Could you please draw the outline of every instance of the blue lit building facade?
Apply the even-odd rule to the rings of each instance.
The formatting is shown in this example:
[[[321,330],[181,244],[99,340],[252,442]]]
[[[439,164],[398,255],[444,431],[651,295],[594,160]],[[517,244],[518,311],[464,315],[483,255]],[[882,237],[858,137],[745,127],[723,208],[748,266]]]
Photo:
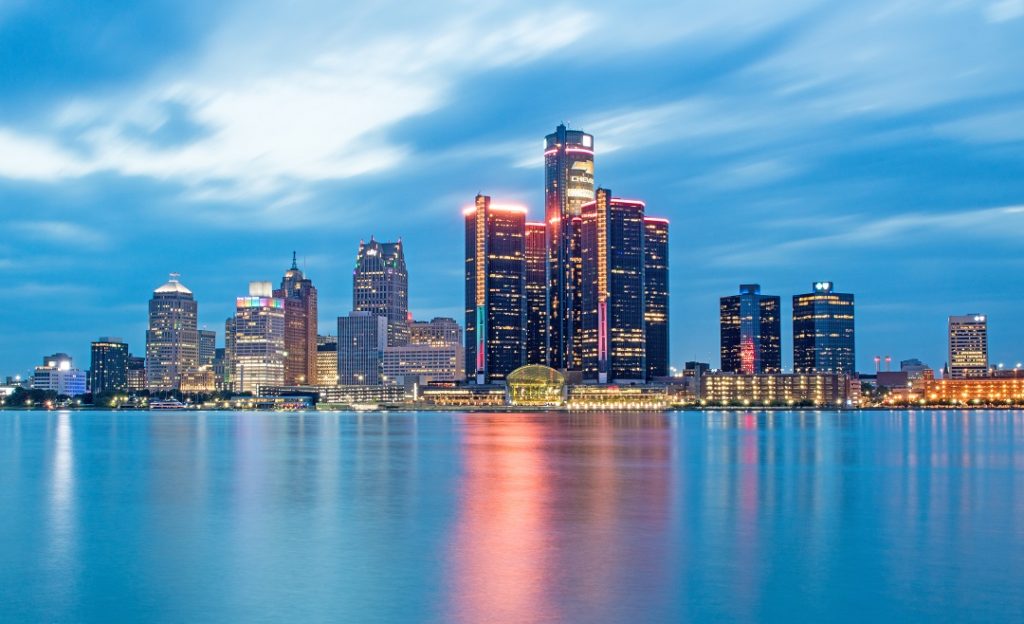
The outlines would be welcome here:
[[[795,373],[830,373],[855,374],[855,347],[854,294],[834,292],[833,282],[823,281],[812,284],[812,292],[793,296],[793,360]]]
[[[781,372],[780,298],[776,296],[762,295],[758,284],[742,284],[738,295],[720,298],[720,350],[722,371],[743,374],[772,374]]]

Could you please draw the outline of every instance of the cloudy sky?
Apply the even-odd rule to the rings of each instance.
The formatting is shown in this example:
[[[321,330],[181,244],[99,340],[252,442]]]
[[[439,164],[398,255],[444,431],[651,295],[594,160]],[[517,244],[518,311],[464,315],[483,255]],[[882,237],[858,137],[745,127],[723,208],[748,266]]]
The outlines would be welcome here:
[[[696,358],[718,364],[717,297],[734,293],[739,282],[760,282],[766,293],[782,295],[787,319],[790,296],[825,278],[857,296],[858,364],[868,371],[876,354],[944,364],[947,314],[988,312],[992,360],[1012,364],[1024,357],[1024,0],[759,1],[586,3],[530,2],[264,2],[4,0],[0,5],[0,269],[8,298],[0,310],[0,374],[24,373],[45,354],[66,350],[87,368],[89,341],[101,335],[122,335],[142,354],[148,297],[172,270],[198,298],[201,324],[219,330],[250,280],[279,280],[293,249],[320,291],[322,332],[351,306],[351,268],[360,238],[403,239],[407,244],[412,309],[417,317],[459,316],[463,298],[460,210],[478,192],[526,203],[537,217],[542,203],[542,137],[562,121],[596,135],[596,181],[619,195],[646,199],[649,212],[671,218],[672,363]],[[783,330],[785,361],[790,362],[790,331]]]

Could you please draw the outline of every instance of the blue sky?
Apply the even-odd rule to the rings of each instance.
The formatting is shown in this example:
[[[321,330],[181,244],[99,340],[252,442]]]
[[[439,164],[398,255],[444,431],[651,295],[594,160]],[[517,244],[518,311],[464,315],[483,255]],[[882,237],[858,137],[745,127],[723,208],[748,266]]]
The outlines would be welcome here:
[[[0,266],[8,300],[0,311],[0,374],[26,373],[44,354],[66,350],[88,367],[88,342],[101,335],[121,335],[142,354],[149,294],[174,270],[197,295],[201,324],[219,330],[249,280],[279,280],[294,248],[319,290],[322,331],[350,307],[352,264],[360,238],[404,239],[410,268],[411,305],[417,317],[459,316],[463,301],[460,210],[478,192],[525,203],[539,217],[542,198],[542,137],[562,121],[596,135],[596,181],[619,195],[646,199],[649,212],[671,218],[672,359],[718,361],[717,299],[749,281],[782,298],[787,319],[790,296],[825,278],[857,296],[858,365],[869,371],[874,354],[944,363],[946,315],[973,312],[989,313],[991,359],[1011,365],[1024,358],[1024,325],[1021,321],[1024,249],[1024,0],[670,3],[434,2],[194,2],[190,0],[91,2],[7,1],[0,4]],[[788,327],[783,335],[785,363],[791,360]]]

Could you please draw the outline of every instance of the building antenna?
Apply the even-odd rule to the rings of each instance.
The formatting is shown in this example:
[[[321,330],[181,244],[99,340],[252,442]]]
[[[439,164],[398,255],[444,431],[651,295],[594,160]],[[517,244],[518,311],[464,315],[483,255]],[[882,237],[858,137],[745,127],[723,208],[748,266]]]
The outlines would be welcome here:
[[[293,250],[293,256],[291,269],[294,270],[298,270],[296,258],[296,251]]]

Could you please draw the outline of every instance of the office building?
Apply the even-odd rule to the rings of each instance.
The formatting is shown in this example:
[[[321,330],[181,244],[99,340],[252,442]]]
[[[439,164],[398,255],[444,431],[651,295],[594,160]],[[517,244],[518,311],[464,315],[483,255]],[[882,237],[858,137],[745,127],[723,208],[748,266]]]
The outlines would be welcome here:
[[[383,383],[383,352],[388,343],[389,319],[383,315],[377,315],[367,311],[353,311],[349,315],[338,318],[338,336],[337,349],[338,371],[338,385],[362,386],[377,385]]]
[[[215,390],[220,391],[228,390],[231,388],[230,383],[230,360],[227,355],[227,348],[216,348],[214,359],[211,366],[214,376],[214,380]]]
[[[204,329],[198,329],[198,362],[199,366],[211,366],[216,353],[216,331]]]
[[[129,392],[140,392],[147,389],[146,363],[145,357],[129,355],[127,367],[127,388]]]
[[[353,310],[386,317],[388,325],[388,345],[406,344],[408,340],[408,276],[402,242],[384,243],[376,241],[372,236],[369,242],[360,242],[353,278]]]
[[[149,320],[146,335],[146,361],[147,387],[152,391],[161,392],[179,389],[182,373],[198,366],[199,340],[197,326],[197,304],[191,291],[182,284],[177,273],[172,273],[168,282],[156,289],[149,303]]]
[[[456,321],[450,318],[436,318],[428,322],[414,322],[410,324],[410,339],[407,345],[385,347],[384,351],[383,368],[383,375],[385,382],[409,387],[413,384],[424,385],[435,382],[458,382],[466,379],[462,332]]]
[[[273,296],[271,282],[250,282],[248,295],[236,298],[236,309],[233,322],[228,324],[232,332],[230,343],[232,389],[237,392],[258,395],[262,386],[283,386],[285,359],[285,319],[284,300]]]
[[[76,397],[87,393],[87,374],[83,371],[74,367],[72,358],[64,353],[58,353],[47,357],[43,358],[43,365],[35,367],[30,384],[32,389],[55,392],[59,396]]]
[[[436,317],[430,321],[413,321],[410,325],[410,331],[409,344],[439,345],[462,344],[463,340],[462,328],[458,324],[456,320],[448,317]]]
[[[700,399],[710,405],[735,405],[786,406],[791,405],[853,407],[860,403],[860,382],[856,376],[834,373],[789,374],[745,374],[713,372],[704,374],[701,378]]]
[[[525,249],[526,209],[518,206],[504,206],[492,203],[490,197],[478,195],[473,206],[464,211],[465,222],[466,336],[466,373],[481,384],[501,379],[526,362],[526,327],[527,311],[525,291],[526,272]]]
[[[988,362],[987,319],[985,315],[975,313],[957,316],[950,316],[948,320],[948,358],[949,376],[953,379],[965,379],[989,376]]]
[[[307,385],[314,381],[316,373],[318,309],[317,292],[310,279],[306,278],[297,265],[296,255],[293,251],[293,260],[290,268],[285,272],[279,288],[274,292],[274,296],[284,301],[285,317],[285,385]]]
[[[850,374],[856,374],[855,351],[854,294],[835,292],[833,282],[821,281],[812,284],[812,293],[793,295],[793,357],[794,373],[828,372]]]
[[[748,374],[771,374],[781,372],[780,300],[778,296],[761,295],[759,284],[742,284],[738,295],[720,298],[720,309],[721,371]]]
[[[121,338],[102,337],[91,343],[91,358],[89,374],[89,387],[92,395],[126,392],[128,388],[128,377],[129,355],[128,346]]]
[[[578,334],[584,378],[604,383],[615,381],[643,382],[646,377],[646,345],[644,329],[644,269],[645,265],[644,242],[644,203],[640,201],[614,198],[609,189],[597,189],[595,201],[584,204],[581,208],[582,308],[582,330]]]
[[[526,362],[532,364],[547,364],[547,293],[548,289],[546,264],[547,260],[546,227],[544,223],[533,223],[527,222],[525,231],[526,267],[526,281],[527,329]]]
[[[336,341],[317,344],[316,361],[316,377],[315,384],[323,386],[333,386],[338,384],[338,345]]]
[[[578,334],[581,321],[581,302],[580,281],[581,275],[580,242],[581,209],[584,204],[594,201],[594,139],[592,135],[559,125],[553,133],[545,136],[545,223],[547,227],[548,263],[548,296],[547,311],[548,319],[547,350],[548,364],[555,369],[580,369]]]
[[[669,259],[668,250],[669,223],[667,219],[645,216],[644,221],[644,317],[645,327],[647,380],[668,376],[670,371],[669,360],[670,353],[669,330]]]

